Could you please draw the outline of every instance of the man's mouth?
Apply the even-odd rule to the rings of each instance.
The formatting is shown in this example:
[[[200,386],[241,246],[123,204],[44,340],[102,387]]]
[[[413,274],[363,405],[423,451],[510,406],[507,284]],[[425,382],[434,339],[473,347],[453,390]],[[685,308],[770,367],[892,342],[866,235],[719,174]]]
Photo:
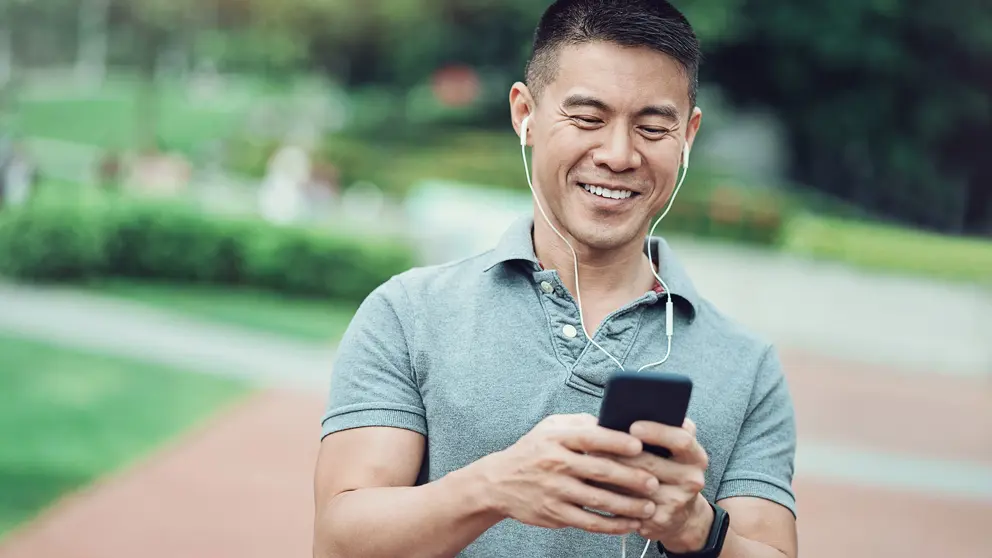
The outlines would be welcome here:
[[[622,200],[639,195],[637,193],[630,190],[611,188],[580,183],[577,185],[591,194],[607,199]]]

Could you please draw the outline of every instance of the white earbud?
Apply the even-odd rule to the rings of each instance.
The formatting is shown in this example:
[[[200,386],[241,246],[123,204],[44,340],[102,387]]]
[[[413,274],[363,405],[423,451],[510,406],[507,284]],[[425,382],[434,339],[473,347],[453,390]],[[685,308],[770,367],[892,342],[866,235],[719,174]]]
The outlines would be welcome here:
[[[577,254],[571,244],[552,223],[540,202],[532,181],[526,151],[529,115],[521,122],[520,143],[527,182],[538,208],[548,225],[566,245],[572,254],[573,258],[573,268],[580,323],[588,341],[613,361],[619,369],[624,370],[622,363],[596,342],[586,329],[582,307]],[[665,296],[665,331],[667,339],[667,348],[664,357],[659,361],[641,366],[637,371],[642,371],[648,368],[662,365],[667,361],[671,353],[674,324],[674,311],[670,288],[658,272],[654,263],[652,250],[648,250],[651,270],[657,280],[662,286]],[[682,157],[682,163],[683,171],[665,211],[648,233],[648,239],[653,235],[654,230],[668,212],[687,174],[690,149],[687,142],[683,144]],[[626,537],[624,535],[621,546],[622,556],[626,557]],[[648,540],[641,554],[641,558],[645,557],[652,541]]]

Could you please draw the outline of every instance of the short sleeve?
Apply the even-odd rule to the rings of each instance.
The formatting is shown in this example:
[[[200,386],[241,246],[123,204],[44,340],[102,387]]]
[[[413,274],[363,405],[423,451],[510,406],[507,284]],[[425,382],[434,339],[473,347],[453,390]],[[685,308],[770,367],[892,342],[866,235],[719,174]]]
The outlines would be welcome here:
[[[426,414],[411,360],[411,340],[408,335],[413,317],[406,293],[398,278],[394,277],[376,289],[363,301],[342,338],[335,356],[331,376],[328,404],[322,422],[322,438],[332,433],[353,428],[377,426],[403,428],[427,435]]]
[[[716,499],[745,496],[763,498],[780,504],[796,515],[796,503],[792,483],[795,468],[796,432],[794,408],[778,355],[774,348],[768,347],[759,366],[744,421],[717,493]]]

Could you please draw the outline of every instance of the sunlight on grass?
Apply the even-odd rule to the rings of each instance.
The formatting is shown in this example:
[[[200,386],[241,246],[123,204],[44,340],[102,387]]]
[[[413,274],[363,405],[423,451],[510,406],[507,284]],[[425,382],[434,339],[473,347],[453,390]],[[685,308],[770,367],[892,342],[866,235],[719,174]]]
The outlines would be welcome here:
[[[357,308],[356,304],[282,296],[269,292],[206,286],[108,281],[92,285],[90,289],[102,294],[118,297],[157,308],[225,325],[233,325],[304,340],[332,344],[340,338]]]
[[[62,495],[126,465],[215,412],[219,407],[246,393],[246,388],[231,380],[176,371],[168,368],[60,348],[30,341],[0,337],[0,440],[0,525],[0,538],[18,524],[34,516]]]
[[[871,269],[992,285],[992,241],[940,235],[871,223],[808,215],[795,217],[785,235],[784,248],[794,253],[813,257],[833,259]]]

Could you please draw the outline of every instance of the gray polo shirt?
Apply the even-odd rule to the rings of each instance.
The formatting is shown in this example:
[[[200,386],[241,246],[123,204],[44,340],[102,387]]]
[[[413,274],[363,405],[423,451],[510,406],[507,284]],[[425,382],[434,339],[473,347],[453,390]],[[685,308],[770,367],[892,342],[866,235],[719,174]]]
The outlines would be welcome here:
[[[554,414],[589,413],[597,416],[606,379],[618,369],[614,362],[584,339],[576,304],[554,270],[541,270],[532,243],[532,217],[515,222],[493,250],[453,263],[409,270],[380,285],[362,304],[341,341],[332,374],[328,408],[323,420],[323,435],[356,427],[384,426],[408,429],[426,435],[427,451],[418,483],[433,481],[488,454],[507,448],[545,417]],[[792,482],[796,437],[792,404],[775,349],[730,320],[699,295],[667,243],[659,238],[652,243],[660,253],[661,274],[672,291],[675,313],[672,353],[660,370],[689,375],[695,384],[688,414],[698,425],[698,438],[710,457],[703,496],[712,501],[734,496],[754,496],[774,501],[796,513]],[[506,520],[494,526],[459,555],[465,557],[540,557],[617,556],[621,539],[572,529],[548,530]],[[597,342],[630,369],[661,360],[666,350],[664,297],[652,290],[610,315],[593,335]],[[627,542],[640,551],[645,541],[634,534]],[[654,544],[647,556],[660,556]]]

